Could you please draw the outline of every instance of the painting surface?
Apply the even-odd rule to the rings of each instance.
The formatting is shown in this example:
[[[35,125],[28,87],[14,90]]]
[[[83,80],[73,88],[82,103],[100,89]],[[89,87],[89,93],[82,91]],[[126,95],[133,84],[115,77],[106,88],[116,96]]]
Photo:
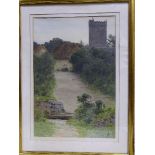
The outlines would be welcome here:
[[[99,16],[101,17],[90,17],[58,18],[34,18],[33,24],[33,60],[34,82],[34,136],[39,137],[71,137],[94,138],[115,138],[115,84],[116,86],[115,77],[115,44],[116,40],[115,29],[115,18],[113,17]]]

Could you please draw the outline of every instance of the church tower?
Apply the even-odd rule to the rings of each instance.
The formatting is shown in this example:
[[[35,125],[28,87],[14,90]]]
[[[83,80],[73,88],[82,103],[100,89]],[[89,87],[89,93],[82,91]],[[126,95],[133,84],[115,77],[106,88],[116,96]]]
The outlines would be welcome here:
[[[100,48],[104,48],[106,47],[107,35],[107,21],[94,21],[94,19],[90,20],[89,21],[89,46],[91,47]]]

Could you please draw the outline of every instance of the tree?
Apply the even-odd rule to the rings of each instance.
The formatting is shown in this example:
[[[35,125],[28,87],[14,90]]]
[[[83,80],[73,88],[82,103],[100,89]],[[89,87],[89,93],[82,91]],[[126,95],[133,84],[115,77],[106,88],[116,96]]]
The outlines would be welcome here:
[[[38,48],[36,47],[40,45],[36,42],[33,42],[33,49]]]
[[[80,74],[82,79],[95,88],[100,90],[100,91],[113,97],[115,96],[115,60],[114,49],[112,48],[103,49],[89,48],[83,47],[71,56],[70,62],[72,63],[73,67],[73,71]]]
[[[80,44],[82,48],[84,45],[83,41],[81,39]]]
[[[53,53],[55,49],[61,45],[61,43],[62,45],[64,41],[62,39],[58,38],[54,38],[48,42],[45,42],[44,46],[46,47],[49,53]]]
[[[108,37],[107,42],[108,46],[113,47],[115,47],[116,41],[116,37],[110,34]]]

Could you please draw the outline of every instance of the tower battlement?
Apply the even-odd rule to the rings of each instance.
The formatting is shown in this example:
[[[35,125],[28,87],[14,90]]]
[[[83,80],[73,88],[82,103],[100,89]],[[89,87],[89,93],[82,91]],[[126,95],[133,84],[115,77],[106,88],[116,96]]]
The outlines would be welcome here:
[[[107,21],[99,21],[89,20],[89,46],[91,47],[100,48],[104,48],[106,47],[107,33]]]
[[[92,24],[106,24],[108,22],[106,21],[99,21],[89,20],[89,23]]]

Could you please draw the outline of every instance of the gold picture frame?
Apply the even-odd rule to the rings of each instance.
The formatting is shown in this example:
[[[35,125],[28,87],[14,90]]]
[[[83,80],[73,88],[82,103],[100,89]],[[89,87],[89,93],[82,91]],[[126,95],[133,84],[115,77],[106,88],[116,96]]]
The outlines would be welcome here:
[[[19,112],[20,116],[19,120],[20,124],[19,133],[20,131],[19,140],[20,138],[19,150],[19,154],[22,155],[91,155],[134,155],[134,85],[135,79],[134,81],[135,71],[135,1],[133,0],[20,0],[19,2],[19,6],[37,5],[60,4],[80,4],[87,3],[85,4],[92,3],[128,3],[129,7],[129,14],[128,12],[129,18],[129,52],[129,59],[128,57],[129,62],[128,67],[129,65],[128,80],[129,78],[128,84],[129,82],[128,89],[129,94],[128,103],[129,103],[128,110],[128,154],[107,153],[74,153],[66,152],[62,153],[56,152],[26,152],[22,150],[22,110],[21,93],[22,95],[21,88],[21,59],[20,62],[20,93],[20,103],[19,107],[20,111]],[[21,29],[21,23],[19,22],[20,27]],[[21,30],[20,33],[21,35]],[[20,44],[21,46],[21,41]]]

